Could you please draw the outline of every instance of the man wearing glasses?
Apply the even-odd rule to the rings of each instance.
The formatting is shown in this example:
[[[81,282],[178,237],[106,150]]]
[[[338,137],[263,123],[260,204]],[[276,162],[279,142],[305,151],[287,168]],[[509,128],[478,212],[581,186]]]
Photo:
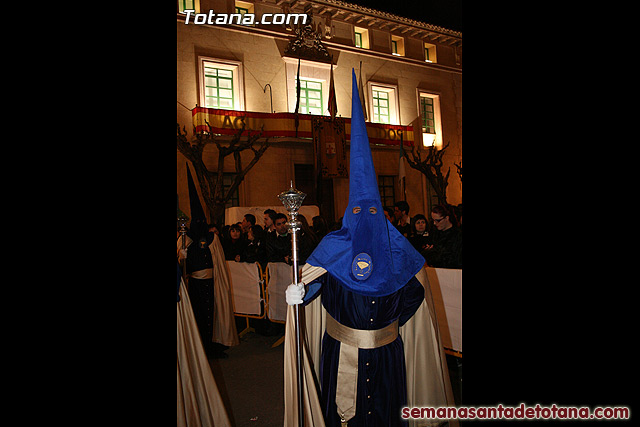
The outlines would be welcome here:
[[[437,268],[449,268],[462,269],[462,233],[453,214],[443,206],[437,205],[431,209],[431,217],[433,224],[433,241],[431,245],[427,245],[423,254],[429,266]]]

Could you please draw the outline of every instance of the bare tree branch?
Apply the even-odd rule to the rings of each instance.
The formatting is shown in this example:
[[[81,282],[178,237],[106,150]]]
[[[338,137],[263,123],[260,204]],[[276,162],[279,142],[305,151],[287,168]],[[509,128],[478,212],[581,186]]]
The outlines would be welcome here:
[[[246,175],[260,159],[269,146],[269,138],[265,138],[259,145],[257,149],[253,146],[260,140],[264,131],[264,126],[260,131],[255,133],[247,132],[247,136],[243,137],[246,127],[244,117],[241,117],[241,126],[233,136],[229,142],[223,142],[213,133],[211,124],[205,120],[207,132],[194,132],[194,136],[189,142],[185,127],[181,130],[177,123],[177,148],[192,164],[196,174],[204,201],[210,213],[210,218],[215,222],[221,223],[224,213],[225,205],[236,191]],[[204,147],[210,144],[215,144],[218,154],[217,169],[213,171],[208,170],[203,159]],[[225,173],[224,169],[225,157],[233,155],[236,176],[232,184],[225,193],[223,184]],[[242,163],[241,152],[248,149],[252,150],[254,156],[247,166],[243,168]]]
[[[421,156],[421,151],[414,146],[411,152],[411,159],[407,154],[402,147],[402,155],[407,161],[410,167],[419,171],[424,174],[436,193],[439,204],[447,205],[446,194],[446,189],[450,172],[450,168],[447,170],[446,175],[442,175],[443,157],[446,149],[449,145],[449,141],[443,148],[438,151],[435,146],[429,147],[426,151],[426,158],[423,160]]]

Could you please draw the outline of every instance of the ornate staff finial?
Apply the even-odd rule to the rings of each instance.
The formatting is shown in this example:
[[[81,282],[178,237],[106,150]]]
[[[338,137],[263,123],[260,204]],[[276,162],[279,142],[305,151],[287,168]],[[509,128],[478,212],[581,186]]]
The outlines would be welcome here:
[[[291,188],[279,194],[278,197],[283,204],[287,211],[291,216],[293,221],[294,220],[303,201],[306,196],[306,194],[298,190],[293,187],[293,183],[291,180]]]
[[[299,285],[298,254],[298,232],[301,224],[296,218],[300,207],[307,194],[295,189],[291,180],[291,188],[279,194],[278,197],[283,204],[289,214],[290,218],[288,224],[291,233],[292,255],[292,274],[293,284]],[[294,305],[295,327],[295,338],[296,350],[297,372],[298,410],[298,426],[303,427],[304,425],[302,388],[303,389],[302,351],[301,346],[302,340],[298,305]]]

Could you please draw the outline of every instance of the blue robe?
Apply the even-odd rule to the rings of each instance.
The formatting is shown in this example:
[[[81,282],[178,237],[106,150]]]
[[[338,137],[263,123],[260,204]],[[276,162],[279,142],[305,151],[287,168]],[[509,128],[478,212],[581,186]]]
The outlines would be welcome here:
[[[385,427],[406,425],[401,418],[401,408],[407,404],[406,373],[402,338],[399,335],[393,343],[374,349],[360,349],[358,353],[358,369],[356,415],[348,421],[349,427],[364,426],[376,426]],[[412,317],[424,299],[424,288],[414,276],[404,287],[389,295],[380,297],[364,296],[350,291],[328,272],[309,284],[309,290],[305,298],[305,304],[314,299],[321,292],[322,304],[330,315],[340,323],[351,328],[370,330],[383,328],[398,318],[400,327]],[[340,343],[325,332],[322,343],[322,352],[320,365],[321,399],[326,426],[340,426],[340,420],[335,403],[337,372],[340,350]]]

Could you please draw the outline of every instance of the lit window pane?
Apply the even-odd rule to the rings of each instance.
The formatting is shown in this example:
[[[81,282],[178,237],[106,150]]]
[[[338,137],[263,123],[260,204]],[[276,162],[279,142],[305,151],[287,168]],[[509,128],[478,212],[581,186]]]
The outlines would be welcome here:
[[[231,98],[233,97],[233,93],[231,90],[225,89],[219,89],[219,97],[224,98]]]
[[[223,108],[232,108],[233,106],[233,100],[229,99],[221,99],[219,100],[220,104],[220,107]]]

